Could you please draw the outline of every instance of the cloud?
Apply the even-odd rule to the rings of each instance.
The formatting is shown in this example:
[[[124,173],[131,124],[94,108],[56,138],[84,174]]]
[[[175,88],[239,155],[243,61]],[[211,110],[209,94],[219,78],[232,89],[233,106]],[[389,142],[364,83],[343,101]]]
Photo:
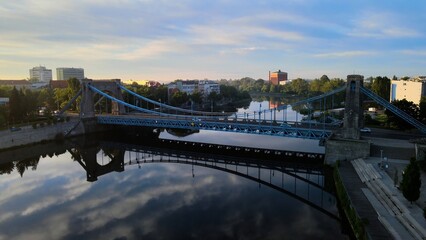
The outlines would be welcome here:
[[[313,55],[313,57],[322,58],[342,58],[353,57],[368,56],[377,55],[377,52],[373,51],[344,51],[340,52],[333,52],[317,54]]]
[[[187,48],[186,46],[173,39],[159,39],[157,40],[150,41],[146,43],[141,42],[140,44],[132,44],[128,49],[117,55],[117,59],[128,60],[134,60],[139,59],[156,57],[161,56],[165,54],[180,52]]]
[[[399,51],[400,54],[412,56],[426,56],[426,50],[403,50]]]
[[[350,36],[365,38],[407,38],[420,37],[422,34],[416,30],[404,23],[402,16],[398,15],[388,12],[366,11],[353,21],[353,25],[351,29],[348,33],[349,37]]]

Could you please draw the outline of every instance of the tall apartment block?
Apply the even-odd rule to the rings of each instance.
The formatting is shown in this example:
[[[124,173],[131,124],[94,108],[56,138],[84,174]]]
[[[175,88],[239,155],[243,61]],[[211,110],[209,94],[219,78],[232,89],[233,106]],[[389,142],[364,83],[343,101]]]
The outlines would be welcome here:
[[[82,68],[56,68],[57,78],[57,80],[67,80],[71,78],[75,78],[81,80],[85,78],[84,75],[84,69]]]
[[[280,70],[276,71],[278,72],[269,72],[269,82],[273,85],[282,85],[286,84],[286,83],[288,79],[288,74],[287,72],[283,72]]]
[[[421,76],[413,78],[407,80],[391,80],[390,97],[390,101],[406,99],[407,101],[411,101],[416,104],[420,104],[421,97],[426,96],[426,76]]]
[[[30,78],[31,79],[35,79],[39,81],[39,82],[43,82],[47,83],[51,81],[52,79],[52,70],[50,69],[45,69],[47,68],[43,66],[39,66],[37,67],[33,67],[33,68],[29,70]]]

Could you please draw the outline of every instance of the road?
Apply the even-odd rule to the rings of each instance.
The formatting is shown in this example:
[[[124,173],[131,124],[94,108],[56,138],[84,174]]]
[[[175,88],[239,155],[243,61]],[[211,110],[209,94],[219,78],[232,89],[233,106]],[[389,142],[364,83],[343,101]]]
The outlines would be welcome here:
[[[418,132],[406,132],[402,131],[385,129],[377,128],[369,128],[371,129],[371,133],[361,133],[361,136],[366,137],[381,138],[396,139],[403,140],[407,140],[419,138],[425,138],[426,136],[425,134],[422,134]]]

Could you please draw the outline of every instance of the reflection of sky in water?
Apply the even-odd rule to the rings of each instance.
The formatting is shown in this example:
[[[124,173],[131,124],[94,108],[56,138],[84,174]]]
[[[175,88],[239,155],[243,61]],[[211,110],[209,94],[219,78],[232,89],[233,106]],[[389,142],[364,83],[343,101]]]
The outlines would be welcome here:
[[[267,112],[265,117],[263,111],[275,107],[270,107],[270,105],[269,101],[264,101],[260,102],[256,101],[251,101],[250,104],[247,109],[241,108],[237,109],[237,113],[241,114],[248,113],[249,113],[249,119],[254,119],[253,112],[256,111],[256,120],[260,118],[259,117],[258,113],[260,109],[261,112],[261,119],[265,119],[270,120],[271,118],[271,113]],[[295,111],[293,111],[291,106],[288,106],[287,110],[281,111],[276,111],[275,114],[275,119],[280,121],[284,120],[289,121],[301,121],[301,120],[304,115],[302,115]],[[273,119],[273,114],[272,117]]]
[[[15,172],[0,176],[0,213],[0,239],[108,239],[121,238],[136,239],[275,239],[291,238],[302,239],[335,239],[340,237],[340,224],[307,205],[281,193],[241,177],[216,170],[195,166],[193,178],[191,165],[159,163],[143,164],[140,169],[135,165],[127,166],[125,172],[103,175],[94,183],[87,182],[85,170],[67,154],[41,159],[35,171],[27,169],[22,178]]]
[[[179,137],[172,135],[167,132],[160,132],[160,138],[167,139],[181,140],[195,142],[204,142],[216,144],[223,144],[237,146],[244,146],[249,147],[282,150],[298,151],[316,153],[324,153],[324,147],[319,145],[318,140],[314,140],[294,138],[288,138],[276,136],[270,136],[250,134],[240,133],[225,132],[201,130],[200,132],[183,137]]]

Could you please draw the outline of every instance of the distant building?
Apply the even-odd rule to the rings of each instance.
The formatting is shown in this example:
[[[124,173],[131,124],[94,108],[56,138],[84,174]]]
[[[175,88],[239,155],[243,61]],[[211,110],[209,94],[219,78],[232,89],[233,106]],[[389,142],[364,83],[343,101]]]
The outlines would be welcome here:
[[[57,80],[68,80],[71,78],[75,78],[79,80],[81,80],[85,78],[84,73],[84,69],[82,68],[56,68]]]
[[[33,82],[35,83],[31,83],[31,89],[34,90],[38,90],[49,87],[50,83],[51,82]]]
[[[148,80],[136,80],[130,79],[132,80],[123,80],[122,83],[127,85],[131,85],[135,84],[143,86],[147,84],[150,81]]]
[[[220,86],[217,82],[209,80],[200,80],[198,84],[198,91],[204,95],[204,96],[208,96],[210,93],[215,92],[218,94],[220,94]]]
[[[7,105],[9,104],[9,98],[5,97],[0,97],[0,106]]]
[[[66,80],[52,80],[50,83],[50,88],[54,89],[59,88],[59,89],[63,89],[68,87],[68,81]]]
[[[30,75],[30,79],[34,79],[40,82],[50,82],[52,79],[52,71],[51,69],[47,69],[43,66],[39,66],[37,67],[33,67],[33,68],[29,70]]]
[[[280,70],[276,71],[278,72],[269,72],[269,82],[273,85],[283,85],[287,83],[288,79],[288,74],[287,72],[283,72]]]
[[[125,80],[121,83],[128,85],[132,85],[135,84],[143,86],[154,87],[158,87],[162,84],[156,81],[144,80]]]
[[[184,92],[188,94],[189,95],[194,93],[197,92],[201,93],[204,97],[207,97],[210,93],[215,92],[220,95],[220,86],[217,82],[210,80],[188,80],[184,81],[182,80],[178,80],[168,85],[168,91],[169,95],[170,95],[177,91]]]
[[[412,78],[408,80],[392,80],[390,90],[390,101],[406,99],[407,101],[411,101],[415,103],[415,104],[419,104],[422,96],[426,96],[426,76],[420,76],[418,77]]]
[[[14,87],[19,90],[20,89],[24,88],[31,89],[31,83],[27,80],[0,80],[0,86],[4,86],[13,88]]]

